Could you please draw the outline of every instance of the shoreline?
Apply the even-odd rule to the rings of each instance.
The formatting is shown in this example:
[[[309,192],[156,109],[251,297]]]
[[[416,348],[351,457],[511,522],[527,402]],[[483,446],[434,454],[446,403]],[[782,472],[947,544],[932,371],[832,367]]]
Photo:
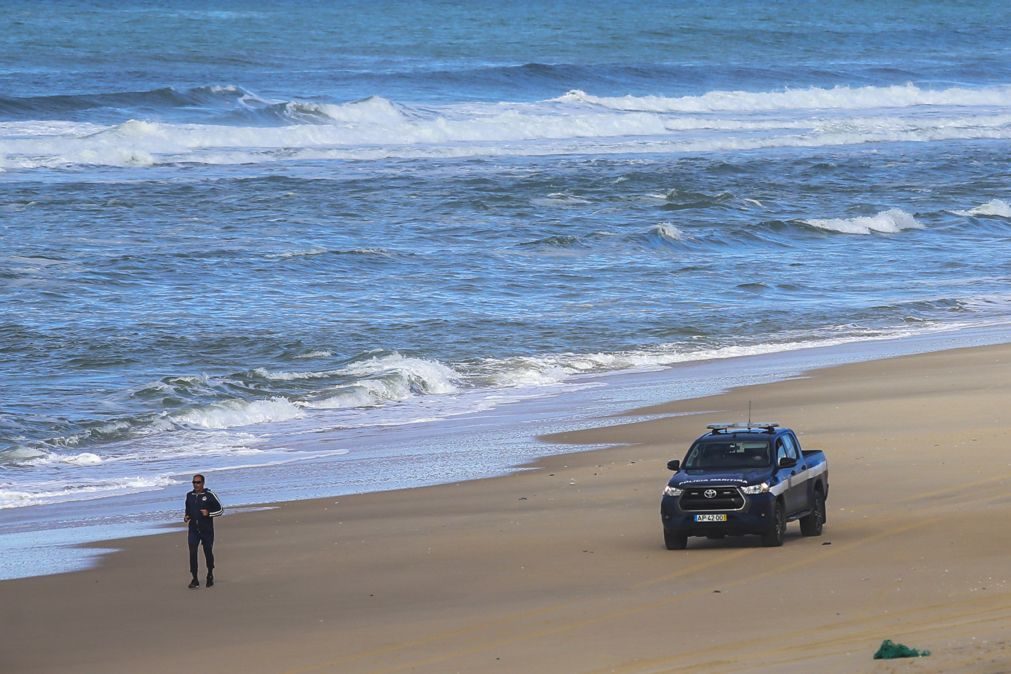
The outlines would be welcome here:
[[[1011,578],[1003,571],[1007,540],[993,525],[1011,515],[1006,489],[1011,483],[1004,404],[1011,392],[1011,344],[944,351],[818,369],[797,378],[629,411],[627,416],[677,415],[558,434],[549,441],[611,446],[607,449],[552,456],[512,475],[421,488],[273,504],[275,508],[225,517],[219,524],[217,586],[187,592],[183,534],[115,540],[118,551],[85,571],[0,582],[3,636],[0,666],[14,672],[178,671],[178,667],[205,666],[252,672],[511,671],[892,671],[869,657],[885,637],[935,652],[931,657],[902,663],[915,672],[994,671],[1011,664]],[[687,552],[664,551],[657,512],[667,459],[678,457],[706,425],[760,393],[765,412],[797,430],[804,448],[825,449],[830,462],[829,518],[823,538],[802,539],[792,524],[784,548],[761,549],[749,538],[691,541]],[[201,643],[199,627],[187,619],[199,606],[215,614],[214,643]],[[107,620],[131,616],[115,633],[133,644],[127,653],[107,649]],[[53,633],[61,638],[59,650],[44,647]]]
[[[320,463],[305,460],[239,470],[209,471],[215,484],[234,499],[226,503],[232,512],[261,508],[263,490],[282,480],[299,491],[278,503],[309,501],[366,493],[380,493],[511,475],[526,470],[551,456],[566,456],[576,451],[563,429],[587,429],[665,415],[667,403],[702,398],[743,386],[781,381],[839,365],[885,360],[906,355],[1011,342],[1011,324],[999,324],[911,335],[679,363],[659,370],[627,371],[587,374],[573,391],[509,403],[464,420],[464,425],[483,425],[480,429],[458,433],[456,418],[415,427],[403,427],[382,433],[385,455],[415,455],[412,461],[379,464],[373,471],[375,482],[372,491],[335,489],[326,495],[302,489],[297,480],[300,473],[308,476],[307,484],[340,479],[346,464],[338,460]],[[0,581],[90,569],[108,550],[110,541],[160,534],[171,522],[181,484],[170,488],[109,498],[0,510],[0,526],[8,532],[0,535]],[[451,452],[440,460],[457,461],[453,472],[425,479],[429,454],[439,455],[445,445],[473,445],[462,461]],[[336,439],[326,432],[313,435],[317,444],[333,443]],[[745,418],[747,402],[731,416]],[[360,464],[359,447],[347,457]],[[761,417],[761,400],[755,400],[755,418]],[[422,477],[410,477],[416,465]],[[129,519],[119,519],[124,512],[133,514]],[[517,435],[513,427],[526,429]]]

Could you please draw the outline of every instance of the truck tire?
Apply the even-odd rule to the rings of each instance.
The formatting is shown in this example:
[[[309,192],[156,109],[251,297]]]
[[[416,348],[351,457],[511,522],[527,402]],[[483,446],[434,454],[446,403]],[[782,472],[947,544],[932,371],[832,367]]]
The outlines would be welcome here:
[[[670,532],[665,529],[664,532],[664,539],[666,550],[682,550],[686,549],[688,536],[685,534],[677,534]]]
[[[821,536],[825,519],[825,498],[820,488],[815,490],[814,495],[814,508],[810,514],[800,519],[800,523],[801,531],[803,536]]]
[[[762,535],[762,545],[766,547],[778,547],[783,545],[787,523],[785,508],[782,502],[777,501],[773,513],[773,526],[768,532]]]

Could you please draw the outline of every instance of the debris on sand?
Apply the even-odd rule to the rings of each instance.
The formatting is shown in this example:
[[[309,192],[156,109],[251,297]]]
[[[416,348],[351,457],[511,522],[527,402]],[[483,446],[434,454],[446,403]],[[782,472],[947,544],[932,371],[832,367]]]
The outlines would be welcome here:
[[[921,651],[907,646],[903,644],[898,644],[886,639],[882,643],[878,650],[873,657],[875,659],[890,659],[914,657],[924,657],[930,655],[930,651],[926,650]]]

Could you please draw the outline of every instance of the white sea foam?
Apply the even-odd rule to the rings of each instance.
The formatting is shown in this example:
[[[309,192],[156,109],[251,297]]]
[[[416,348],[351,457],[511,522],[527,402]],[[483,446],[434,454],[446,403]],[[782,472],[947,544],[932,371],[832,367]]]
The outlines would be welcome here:
[[[729,124],[727,131],[709,137],[672,132],[657,115],[626,113],[617,115],[590,115],[567,120],[560,116],[525,117],[518,114],[497,121],[485,119],[438,124],[432,122],[408,123],[402,128],[344,129],[314,125],[281,127],[276,129],[165,125],[164,133],[144,138],[67,138],[8,142],[0,161],[0,169],[25,169],[87,165],[137,167],[184,162],[223,165],[293,160],[375,160],[391,158],[448,158],[478,156],[544,156],[580,153],[706,152],[784,147],[819,147],[875,142],[924,142],[957,139],[1011,139],[1011,115],[921,121],[911,125],[887,120],[858,120],[804,123],[758,136],[746,133],[739,123]]]
[[[452,368],[439,362],[411,357],[405,357],[398,352],[354,362],[342,368],[341,373],[373,380],[383,379],[387,384],[389,391],[395,391],[393,399],[399,399],[413,393],[424,394],[441,394],[457,392],[461,375]]]
[[[103,464],[129,464],[135,461],[139,461],[149,464],[166,461],[168,462],[195,457],[205,460],[209,458],[224,459],[231,457],[263,454],[267,450],[253,446],[258,443],[260,437],[248,432],[233,431],[208,433],[203,427],[180,428],[174,425],[172,432],[150,435],[138,441],[132,440],[124,441],[108,447],[103,460]]]
[[[114,495],[152,491],[176,484],[179,482],[166,475],[158,476],[130,476],[114,478],[105,478],[51,481],[43,481],[25,484],[0,483],[0,509],[13,508],[43,504],[96,499]]]
[[[846,219],[813,219],[805,220],[806,223],[816,228],[843,233],[867,235],[873,232],[886,233],[895,233],[907,229],[919,229],[925,227],[910,214],[900,209],[893,208],[868,217],[858,217]]]
[[[290,102],[281,105],[291,123],[277,127],[174,124],[135,119],[110,127],[68,122],[24,122],[0,124],[0,168],[13,169],[83,165],[145,166],[178,162],[226,164],[302,159],[375,159],[391,157],[441,157],[671,151],[693,152],[776,147],[814,147],[858,143],[1011,137],[1011,87],[925,89],[910,85],[889,87],[836,87],[764,92],[718,91],[690,97],[597,97],[577,91],[540,103],[457,103],[417,111],[379,97],[342,104]],[[296,255],[326,252],[313,250]]]
[[[303,257],[313,257],[321,255],[333,254],[366,255],[371,255],[385,257],[391,257],[390,252],[379,248],[372,248],[341,250],[335,250],[323,248],[312,248],[312,249],[301,251],[293,251],[276,254],[268,255],[267,259],[287,259]]]
[[[267,257],[271,259],[287,259],[301,257],[313,257],[326,254],[330,252],[329,249],[319,247],[301,251],[294,251],[268,255]]]
[[[64,454],[56,451],[46,452],[39,450],[28,450],[23,458],[18,458],[14,452],[3,457],[3,462],[8,462],[14,465],[27,466],[38,466],[59,464],[81,466],[95,466],[103,463],[103,458],[92,452],[85,452],[74,454]]]
[[[6,450],[0,451],[0,465],[6,464],[11,465],[30,465],[33,461],[46,460],[50,454],[42,449],[32,447],[20,446],[16,446]]]
[[[340,387],[331,392],[328,396],[305,403],[307,407],[318,409],[341,409],[378,406],[387,403],[408,400],[427,393],[432,394],[455,393],[457,390],[455,386],[426,391],[413,386],[409,376],[400,374],[372,379],[364,379],[354,384]]]
[[[319,112],[334,122],[350,124],[370,124],[393,125],[400,124],[408,120],[409,115],[405,114],[404,110],[389,100],[379,96],[373,96],[362,100],[340,105],[304,103],[300,104],[310,109]]]
[[[389,402],[403,401],[417,396],[450,394],[457,392],[462,375],[450,367],[438,362],[391,353],[354,362],[339,369],[314,372],[297,372],[275,371],[259,368],[253,371],[263,378],[278,381],[324,379],[338,376],[355,379],[354,383],[337,387],[318,399],[294,402],[284,397],[255,401],[229,401],[175,415],[170,420],[181,426],[209,429],[225,429],[255,424],[285,421],[304,417],[307,409],[337,409],[374,406]]]
[[[546,386],[562,382],[577,371],[548,357],[517,357],[503,360],[485,360],[481,367],[489,372],[487,378],[494,387],[513,387]]]
[[[332,356],[334,352],[327,350],[316,350],[295,356],[296,358],[301,359],[310,359],[327,358]]]
[[[968,210],[960,210],[952,211],[954,214],[967,217],[978,216],[996,216],[1006,218],[1011,218],[1011,205],[1000,199],[994,199],[986,203]]]
[[[84,466],[94,466],[102,463],[102,458],[96,454],[89,452],[83,452],[78,454],[66,456],[60,456],[58,459],[59,462],[73,465]]]
[[[550,193],[545,197],[531,199],[531,202],[536,205],[549,206],[557,205],[572,206],[586,205],[593,202],[581,197],[562,192]]]
[[[957,87],[937,90],[923,89],[910,83],[905,85],[856,87],[840,86],[829,88],[814,87],[770,92],[712,91],[700,96],[673,97],[647,96],[597,97],[576,89],[554,100],[564,103],[582,103],[622,111],[699,113],[730,111],[741,112],[812,109],[840,109],[845,110],[908,107],[925,105],[946,106],[983,106],[1006,107],[1011,105],[1011,86],[1001,86],[973,89]]]
[[[678,242],[685,239],[685,235],[682,230],[675,226],[673,223],[665,221],[657,224],[650,230],[655,233],[662,239],[672,242]]]
[[[234,400],[192,410],[173,416],[173,421],[184,426],[208,429],[225,429],[263,423],[285,421],[303,417],[305,412],[302,408],[284,397],[275,397],[268,400],[244,401]]]
[[[497,387],[533,387],[573,383],[573,376],[580,374],[654,370],[681,363],[778,353],[806,348],[830,346],[859,341],[899,338],[913,333],[905,330],[895,330],[885,333],[865,333],[840,336],[826,335],[808,340],[789,340],[749,345],[737,345],[694,350],[686,349],[682,343],[662,344],[650,349],[595,353],[565,353],[540,356],[483,361],[480,366],[484,379]],[[928,326],[921,326],[918,331],[929,330]]]
[[[96,440],[108,440],[132,430],[142,433],[147,432],[155,432],[169,429],[170,425],[160,423],[157,419],[146,428],[134,429],[129,422],[121,420],[104,423],[71,435],[52,438],[47,441],[50,446],[65,448],[76,447],[81,444]],[[62,458],[58,454],[51,460],[71,463],[67,455]],[[88,456],[82,455],[84,462],[89,460]]]
[[[657,367],[675,362],[680,362],[682,356],[667,352],[643,351],[628,351],[611,353],[573,353],[551,354],[534,357],[520,357],[501,360],[486,360],[481,364],[482,376],[494,386],[508,388],[550,386],[569,381],[576,374]]]
[[[315,409],[342,409],[374,406],[384,401],[403,399],[385,395],[385,388],[381,382],[366,382],[340,388],[331,395],[324,398],[307,402],[306,406]]]
[[[262,368],[257,368],[253,371],[261,377],[267,379],[277,381],[308,380],[329,378],[341,373],[337,370],[317,371],[301,372],[273,371]]]

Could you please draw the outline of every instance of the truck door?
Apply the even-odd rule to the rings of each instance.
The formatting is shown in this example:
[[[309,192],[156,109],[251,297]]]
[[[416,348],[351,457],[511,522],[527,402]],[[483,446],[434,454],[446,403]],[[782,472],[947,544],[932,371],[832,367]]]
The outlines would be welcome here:
[[[808,485],[806,481],[801,482],[798,477],[806,468],[803,462],[803,457],[795,440],[787,432],[777,442],[777,466],[779,458],[783,456],[797,460],[797,464],[790,468],[779,469],[779,480],[789,480],[789,486],[784,493],[785,506],[788,514],[792,514],[807,508],[807,493]]]

